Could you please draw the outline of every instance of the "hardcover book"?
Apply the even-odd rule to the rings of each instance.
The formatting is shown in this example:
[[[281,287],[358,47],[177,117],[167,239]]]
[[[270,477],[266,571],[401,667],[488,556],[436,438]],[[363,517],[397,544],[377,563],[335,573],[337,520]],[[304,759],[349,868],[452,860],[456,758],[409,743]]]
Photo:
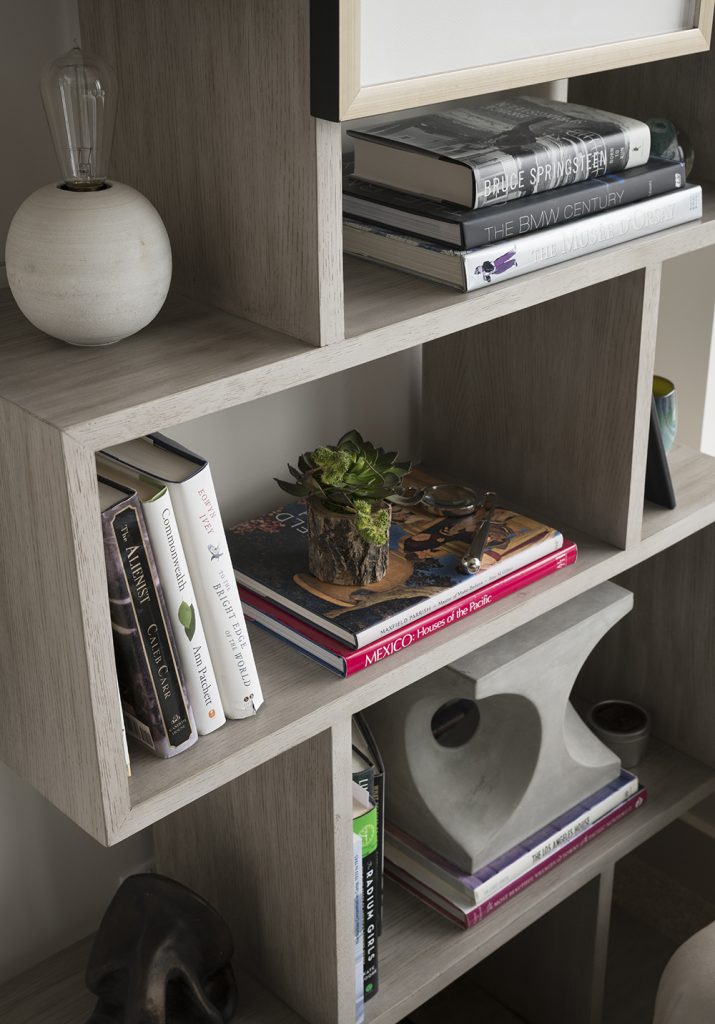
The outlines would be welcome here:
[[[367,767],[367,786],[363,782],[364,775],[356,777],[354,761],[353,780],[362,785],[370,795],[376,808],[377,824],[377,879],[376,883],[377,899],[376,911],[377,933],[380,934],[382,929],[382,909],[384,850],[385,775],[383,762],[371,730],[361,713],[356,713],[352,719],[352,737],[353,755],[359,758],[357,763]]]
[[[395,866],[448,898],[455,896],[478,905],[536,866],[552,853],[566,844],[637,792],[639,785],[637,776],[623,768],[616,778],[538,830],[527,838],[472,874],[466,874],[423,843],[391,824],[386,827],[386,858]]]
[[[352,161],[346,163],[343,184],[343,213],[348,218],[368,221],[396,231],[414,234],[435,242],[466,250],[493,244],[507,239],[610,210],[680,188],[685,184],[685,168],[682,162],[651,158],[645,165],[530,196],[510,202],[475,210],[384,187],[352,176]]]
[[[600,250],[699,218],[702,214],[702,191],[700,186],[686,185],[682,189],[578,220],[574,220],[473,250],[462,250],[441,246],[412,235],[391,231],[376,224],[344,219],[343,242],[344,252],[449,285],[462,291],[471,291]]]
[[[155,434],[112,447],[105,453],[120,463],[166,486],[171,498],[206,634],[224,711],[228,718],[244,718],[254,715],[264,701],[235,580],[227,552],[226,539],[209,464],[205,459],[162,435]]]
[[[636,793],[628,798],[565,844],[557,848],[526,872],[476,906],[466,899],[455,894],[448,897],[443,895],[393,864],[386,862],[386,874],[400,886],[446,918],[464,929],[473,927],[511,899],[516,896],[590,842],[644,804],[647,798],[647,790],[641,785]]]
[[[360,836],[362,845],[362,921],[363,943],[363,991],[365,1000],[372,998],[378,990],[378,949],[377,910],[378,894],[377,883],[378,879],[377,864],[377,814],[375,806],[370,797],[357,783],[352,782],[353,808],[353,833]]]
[[[156,568],[138,499],[134,492],[114,485],[100,477],[98,485],[112,627],[119,685],[126,731],[157,756],[171,757],[192,745],[198,739],[193,713],[186,694],[179,662]]]
[[[135,492],[140,502],[156,565],[162,590],[199,735],[209,734],[224,724],[226,720],[200,613],[171,498],[167,486],[152,481],[106,455],[97,456],[98,469],[104,477]]]
[[[646,124],[628,117],[576,104],[530,96],[520,96],[469,107],[465,106],[415,115],[387,124],[347,132],[355,141],[355,175],[391,187],[475,208],[497,204],[645,164],[650,154],[650,131]]]
[[[294,502],[258,518],[235,525],[227,531],[228,547],[239,583],[350,646],[359,649],[465,594],[471,593],[563,546],[563,538],[559,531],[516,512],[502,508],[495,509],[479,573],[465,576],[457,569],[479,523],[479,514],[457,518],[442,517],[423,510],[421,506],[393,508],[389,542],[390,554],[387,576],[375,584],[355,587],[323,583],[308,573],[306,510],[304,502]],[[414,474],[412,480],[425,479]]]
[[[353,832],[353,924],[354,946],[355,1000],[355,1024],[363,1024],[364,1018],[363,952],[364,948],[362,919],[363,911],[362,882],[362,841],[361,836]]]
[[[577,547],[574,542],[565,540],[561,548],[520,569],[516,570],[475,592],[466,595],[356,650],[344,644],[245,587],[241,588],[241,597],[246,617],[273,635],[279,637],[315,661],[343,677],[347,677],[412,647],[415,643],[434,635],[446,627],[490,606],[505,597],[575,562],[577,558]]]

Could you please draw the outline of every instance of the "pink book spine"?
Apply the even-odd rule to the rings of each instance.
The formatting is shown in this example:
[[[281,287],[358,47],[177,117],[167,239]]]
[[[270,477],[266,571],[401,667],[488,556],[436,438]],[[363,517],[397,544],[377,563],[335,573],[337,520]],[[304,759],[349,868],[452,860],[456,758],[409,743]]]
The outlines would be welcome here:
[[[241,598],[249,616],[252,607],[342,659],[346,678],[407,648],[414,643],[433,634],[452,622],[459,621],[528,585],[576,562],[578,550],[575,542],[565,540],[561,548],[516,571],[495,581],[483,589],[472,592],[393,632],[388,637],[377,640],[358,650],[348,647],[245,587],[241,587]]]
[[[465,929],[471,928],[587,844],[644,803],[648,794],[642,786],[637,792],[579,836],[495,894],[480,905],[465,912],[459,908],[447,909],[435,893],[435,899],[430,898],[431,891],[425,887],[416,888],[412,885],[409,877],[401,872],[397,874],[391,866],[386,865],[386,873],[404,888],[447,918]]]
[[[575,542],[565,541],[560,549],[514,572],[495,581],[483,589],[472,592],[379,640],[357,651],[345,648],[344,655],[347,677],[411,646],[415,642],[432,635],[444,627],[463,619],[507,596],[575,562],[577,557],[577,546]]]
[[[595,823],[591,828],[557,851],[504,888],[501,892],[492,897],[468,914],[466,925],[470,927],[486,917],[503,904],[568,858],[574,853],[597,837],[610,827],[642,805],[646,798],[646,791],[642,788],[608,814]]]

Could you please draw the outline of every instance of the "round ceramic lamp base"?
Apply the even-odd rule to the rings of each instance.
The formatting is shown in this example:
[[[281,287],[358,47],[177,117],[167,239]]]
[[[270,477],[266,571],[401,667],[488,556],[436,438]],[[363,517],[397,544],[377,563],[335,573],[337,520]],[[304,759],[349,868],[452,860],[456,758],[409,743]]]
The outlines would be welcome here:
[[[26,199],[15,214],[8,233],[6,255],[8,283],[20,310],[37,328],[55,337],[78,346],[108,345],[137,332],[154,318],[165,301],[171,278],[171,249],[165,226],[152,204],[136,190],[115,181],[94,192],[75,192],[53,184],[42,187]]]

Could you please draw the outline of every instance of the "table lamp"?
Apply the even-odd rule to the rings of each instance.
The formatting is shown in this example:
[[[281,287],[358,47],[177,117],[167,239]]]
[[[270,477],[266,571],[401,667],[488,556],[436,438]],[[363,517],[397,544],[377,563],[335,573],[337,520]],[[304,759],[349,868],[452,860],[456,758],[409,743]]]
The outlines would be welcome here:
[[[7,282],[21,311],[38,329],[74,345],[91,346],[111,344],[140,330],[155,317],[165,300],[171,279],[171,249],[165,226],[153,205],[135,189],[107,178],[117,101],[116,75],[102,60],[75,47],[46,66],[41,79],[42,99],[64,180],[41,187],[23,202],[11,222],[6,245]]]

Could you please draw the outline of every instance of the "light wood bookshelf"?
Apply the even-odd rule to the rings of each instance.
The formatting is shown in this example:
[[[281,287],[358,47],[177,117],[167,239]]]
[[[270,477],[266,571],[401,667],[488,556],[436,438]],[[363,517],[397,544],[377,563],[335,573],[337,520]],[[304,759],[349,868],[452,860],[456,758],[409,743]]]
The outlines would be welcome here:
[[[244,981],[236,1024],[351,1024],[354,1006],[351,934],[350,715],[615,576],[635,593],[636,610],[591,657],[577,687],[581,697],[597,695],[608,680],[652,709],[657,740],[639,772],[649,791],[648,803],[468,933],[458,932],[389,885],[380,955],[381,991],[367,1006],[367,1024],[394,1024],[450,982],[539,922],[566,919],[576,905],[588,924],[581,984],[583,1011],[568,1024],[599,1024],[613,863],[715,789],[715,694],[707,684],[710,647],[691,644],[692,636],[712,636],[715,613],[715,460],[680,445],[669,459],[679,506],[671,512],[643,502],[647,434],[662,272],[667,263],[715,243],[715,157],[704,143],[696,168],[705,185],[703,219],[465,296],[398,272],[341,256],[339,126],[308,117],[307,0],[286,7],[277,0],[245,0],[241,14],[222,0],[201,11],[187,0],[81,0],[83,43],[117,63],[124,91],[117,147],[118,176],[141,189],[157,204],[175,244],[177,290],[155,322],[135,337],[105,350],[71,348],[34,330],[7,295],[0,299],[0,468],[3,529],[0,533],[3,594],[0,758],[101,843],[110,845],[153,825],[159,869],[190,884],[222,909],[234,931],[241,961],[259,981]],[[132,751],[132,779],[125,778],[94,463],[99,448],[265,397],[413,347],[423,355],[422,443],[428,466],[495,486],[509,501],[545,518],[579,543],[577,563],[345,682],[256,630],[250,631],[266,701],[256,718],[229,724],[174,760],[160,761]],[[248,110],[242,149],[231,142],[216,164],[207,135],[199,167],[186,150],[194,103],[183,142],[166,133],[156,141],[162,157],[142,164],[129,142],[169,115],[163,92],[141,107],[146,60],[173,76],[220,32],[213,70],[237,111]],[[91,1004],[80,977],[88,946],[81,944],[0,990],[0,1018],[46,1024],[75,1024]],[[694,94],[699,118],[712,73],[710,53],[574,80],[579,99],[618,91],[610,76],[638,75],[636,106],[668,76],[670,116],[685,118]],[[276,176],[259,174],[280,137],[298,168],[290,196],[276,199]],[[297,247],[272,278],[264,263],[280,229]],[[546,975],[555,970],[544,949],[531,950]],[[188,84],[179,81],[170,110],[186,101]],[[256,255],[254,280],[235,249]],[[242,181],[256,202],[230,201]],[[201,191],[201,209],[180,218],[195,193]],[[264,76],[257,80],[252,61],[264,58]],[[270,145],[260,134],[271,117]],[[232,159],[242,180],[225,171]],[[28,621],[43,623],[28,636]]]

